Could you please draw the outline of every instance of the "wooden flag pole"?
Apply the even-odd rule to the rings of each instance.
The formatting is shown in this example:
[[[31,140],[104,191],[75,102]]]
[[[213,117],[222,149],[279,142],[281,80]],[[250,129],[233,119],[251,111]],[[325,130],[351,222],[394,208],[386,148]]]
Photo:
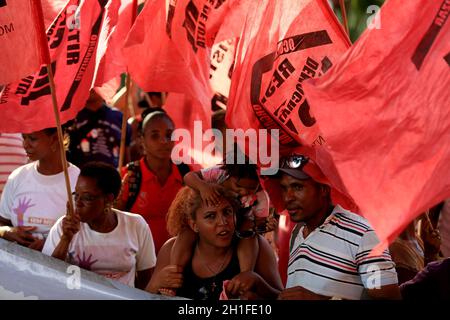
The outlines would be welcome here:
[[[59,146],[64,175],[69,206],[69,210],[68,215],[72,215],[74,208],[71,189],[67,162],[64,147],[64,139],[60,120],[53,72],[51,65],[50,53],[44,23],[42,7],[40,0],[32,1],[34,16],[34,21],[39,37],[39,42],[41,59],[46,65],[50,87],[51,89],[52,101],[56,123]]]
[[[123,114],[121,132],[121,140],[120,147],[119,162],[118,166],[119,172],[120,174],[124,161],[126,144],[127,128],[127,123],[129,112],[129,93],[131,84],[130,77],[128,73],[126,73],[126,82],[125,101],[125,105],[123,110]]]
[[[340,7],[342,15],[343,21],[344,26],[348,36],[350,36],[349,31],[348,21],[347,16],[345,4],[345,0],[339,0]]]
[[[121,139],[119,157],[118,169],[120,174],[124,161],[125,155],[126,141],[127,127],[129,104],[129,94],[131,86],[131,79],[127,71],[126,76],[126,81],[125,102],[125,106],[123,112],[122,124],[121,133]],[[131,27],[133,25],[136,19],[137,15],[137,0],[133,0],[132,7]]]
[[[66,185],[66,189],[68,197],[69,206],[69,210],[68,214],[71,215],[74,211],[74,207],[71,188],[70,184],[70,180],[68,172],[68,166],[66,158],[66,155],[64,147],[64,140],[63,133],[60,120],[56,94],[56,90],[53,73],[50,63],[47,67],[49,81],[51,90],[53,107],[56,121],[58,138],[59,142],[59,147],[60,153]]]

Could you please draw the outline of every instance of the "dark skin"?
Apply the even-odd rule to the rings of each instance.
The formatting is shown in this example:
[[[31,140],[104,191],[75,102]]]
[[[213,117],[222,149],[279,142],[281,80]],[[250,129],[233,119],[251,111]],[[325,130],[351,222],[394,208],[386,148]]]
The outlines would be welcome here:
[[[23,146],[30,161],[37,161],[37,171],[43,175],[54,175],[63,171],[62,163],[59,151],[59,141],[56,133],[52,133],[50,134],[43,130],[27,134],[23,134]],[[5,239],[36,250],[41,251],[44,244],[44,239],[40,239],[32,236],[32,232],[37,228],[30,226],[23,226],[13,227],[11,220],[0,217],[0,237]]]
[[[297,223],[301,222],[305,223],[305,228],[303,228],[303,237],[305,238],[313,231],[324,222],[329,213],[331,202],[329,194],[329,187],[318,183],[311,179],[304,180],[300,180],[283,173],[280,183],[282,189],[283,199],[291,219]],[[331,297],[320,295],[310,291],[300,286],[296,286],[282,291],[277,298],[283,300],[300,300],[304,299],[309,300],[319,300],[330,299]],[[378,289],[367,289],[368,295],[373,299],[400,299],[401,295],[397,284],[383,286]]]
[[[96,180],[92,178],[79,176],[75,190],[77,195],[76,198],[74,212],[72,215],[67,215],[63,218],[62,227],[62,235],[60,241],[54,251],[52,256],[61,260],[65,260],[67,256],[69,246],[74,236],[80,229],[80,222],[87,223],[92,230],[101,233],[108,233],[114,230],[118,223],[117,217],[115,212],[111,210],[104,211],[105,207],[110,207],[114,199],[114,194],[104,194],[97,186]],[[152,269],[145,269],[147,270],[138,271],[136,277],[135,286],[140,289],[144,289],[151,277]]]
[[[154,117],[145,123],[145,127],[143,129],[143,145],[145,152],[145,163],[150,170],[156,175],[160,184],[164,185],[169,177],[172,169],[171,154],[174,144],[171,140],[171,136],[174,129],[174,125],[167,117],[161,116]]]

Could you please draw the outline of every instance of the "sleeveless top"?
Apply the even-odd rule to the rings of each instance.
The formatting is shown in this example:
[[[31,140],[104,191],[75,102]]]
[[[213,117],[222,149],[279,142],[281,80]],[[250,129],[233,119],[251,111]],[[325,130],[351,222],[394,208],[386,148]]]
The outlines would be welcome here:
[[[182,287],[177,290],[177,295],[195,300],[201,300],[218,301],[223,288],[223,281],[232,279],[236,275],[240,273],[239,261],[235,249],[228,265],[219,273],[213,277],[203,278],[198,277],[192,270],[192,258],[185,268],[183,275],[184,278]]]

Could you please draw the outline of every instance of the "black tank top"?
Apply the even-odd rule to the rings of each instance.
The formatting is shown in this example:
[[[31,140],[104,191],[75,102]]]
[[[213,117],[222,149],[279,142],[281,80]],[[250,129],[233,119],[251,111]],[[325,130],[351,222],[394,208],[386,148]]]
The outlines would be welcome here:
[[[194,274],[192,267],[192,259],[187,265],[183,274],[184,278],[182,287],[177,290],[177,295],[195,300],[203,300],[218,301],[223,288],[223,281],[232,279],[236,275],[240,273],[239,261],[236,252],[233,252],[232,258],[227,266],[218,274],[212,277],[206,278],[201,278]]]

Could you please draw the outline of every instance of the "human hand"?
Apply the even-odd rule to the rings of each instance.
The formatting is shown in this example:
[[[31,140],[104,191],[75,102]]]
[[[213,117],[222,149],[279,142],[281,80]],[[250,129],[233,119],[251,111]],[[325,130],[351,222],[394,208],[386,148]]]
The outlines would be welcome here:
[[[42,251],[43,247],[45,243],[45,239],[35,239],[35,241],[31,243],[28,247],[28,248],[39,251]]]
[[[7,229],[4,233],[3,238],[8,241],[15,242],[19,244],[27,247],[35,241],[37,239],[30,233],[36,229],[36,227],[34,226],[19,226],[17,227],[11,227]]]
[[[247,272],[242,272],[237,275],[230,280],[227,285],[225,289],[228,297],[247,297],[251,296],[246,294],[248,291],[254,288],[260,279],[256,273],[252,271],[245,271]]]
[[[181,287],[183,283],[183,270],[181,266],[175,265],[167,265],[156,273],[154,273],[152,278],[147,288],[147,291],[154,293],[160,292],[167,295],[172,295],[169,289],[176,289]]]
[[[202,199],[206,206],[215,206],[219,204],[220,200],[220,193],[223,188],[223,187],[218,184],[214,183],[205,183],[203,187],[198,191],[200,191],[200,195]]]
[[[62,238],[64,238],[69,241],[71,241],[74,235],[79,231],[80,227],[80,218],[78,214],[74,212],[70,215],[66,215],[63,219],[62,222]]]
[[[278,299],[279,300],[328,300],[331,298],[329,297],[317,294],[300,286],[296,286],[296,287],[289,288],[284,290],[279,294]]]

